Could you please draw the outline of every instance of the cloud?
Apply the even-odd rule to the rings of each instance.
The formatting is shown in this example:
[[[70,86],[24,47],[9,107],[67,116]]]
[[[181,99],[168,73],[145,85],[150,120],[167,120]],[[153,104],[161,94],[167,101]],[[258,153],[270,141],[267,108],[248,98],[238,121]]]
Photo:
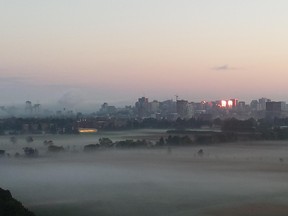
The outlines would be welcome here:
[[[214,67],[211,69],[216,70],[234,70],[238,68],[231,67],[228,65],[222,65],[220,66]]]

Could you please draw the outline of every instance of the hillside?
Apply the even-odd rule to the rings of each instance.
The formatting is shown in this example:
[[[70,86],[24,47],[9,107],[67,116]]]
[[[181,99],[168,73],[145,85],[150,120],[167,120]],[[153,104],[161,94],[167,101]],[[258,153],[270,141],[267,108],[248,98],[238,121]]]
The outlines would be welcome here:
[[[35,216],[35,214],[31,212],[22,205],[22,203],[13,198],[9,190],[5,190],[0,188],[0,215],[7,216]]]

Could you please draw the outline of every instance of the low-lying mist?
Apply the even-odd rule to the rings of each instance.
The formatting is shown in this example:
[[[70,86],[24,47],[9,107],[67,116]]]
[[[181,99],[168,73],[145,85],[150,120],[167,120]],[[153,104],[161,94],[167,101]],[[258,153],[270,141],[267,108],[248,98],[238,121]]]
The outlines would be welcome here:
[[[220,210],[257,203],[262,206],[277,205],[281,206],[280,212],[271,215],[284,215],[288,198],[288,147],[287,143],[257,142],[251,143],[239,143],[211,146],[201,146],[170,148],[118,150],[99,151],[88,153],[81,151],[42,156],[37,158],[0,158],[0,187],[10,190],[15,197],[39,216],[52,216],[63,215],[80,216],[103,215],[107,216],[150,215],[171,215],[175,216],[198,215],[230,215]],[[61,144],[71,144],[73,138],[61,139]],[[82,143],[90,143],[91,136],[82,137]],[[196,153],[202,148],[204,153],[201,157]],[[20,141],[17,145],[22,145]]]

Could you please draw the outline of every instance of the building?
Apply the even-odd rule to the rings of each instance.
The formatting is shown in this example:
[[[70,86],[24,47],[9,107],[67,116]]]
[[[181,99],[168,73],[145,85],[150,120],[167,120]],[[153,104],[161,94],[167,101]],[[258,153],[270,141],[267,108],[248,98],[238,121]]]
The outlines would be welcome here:
[[[29,114],[33,113],[32,112],[32,102],[30,101],[26,101],[25,104],[25,112]]]
[[[148,98],[142,97],[140,98],[139,98],[137,102],[135,104],[136,112],[137,116],[141,118],[146,117],[148,116],[149,112],[149,103]]]
[[[252,111],[257,111],[259,102],[257,101],[259,100],[252,100],[250,104],[250,107]]]
[[[160,114],[162,118],[167,118],[168,120],[172,120],[177,119],[178,114],[177,113],[176,106],[176,102],[172,100],[166,100],[164,101],[159,103],[159,110],[161,114]]]
[[[155,101],[149,102],[149,112],[152,114],[158,113],[159,111],[160,103],[158,101],[154,100]]]
[[[260,98],[258,101],[258,105],[257,110],[262,111],[262,110],[266,110],[266,102],[271,102],[271,100],[266,98]]]
[[[193,115],[193,104],[188,102],[189,101],[183,100],[177,100],[176,103],[176,109],[178,114],[180,118],[187,119],[192,117]]]
[[[246,103],[243,101],[239,101],[238,104],[238,109],[242,111],[245,110],[246,106]]]
[[[266,102],[266,118],[271,119],[278,118],[282,118],[287,116],[286,113],[286,104],[285,102],[281,102],[269,101],[271,102]]]

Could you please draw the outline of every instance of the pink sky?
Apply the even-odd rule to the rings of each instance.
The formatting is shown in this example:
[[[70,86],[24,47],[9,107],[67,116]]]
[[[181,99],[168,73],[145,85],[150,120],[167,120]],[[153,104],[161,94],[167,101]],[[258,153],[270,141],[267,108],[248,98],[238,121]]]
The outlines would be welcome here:
[[[77,89],[90,100],[105,101],[132,101],[144,95],[152,99],[172,99],[176,93],[183,99],[193,100],[229,98],[236,97],[247,101],[264,96],[277,100],[287,100],[288,63],[287,59],[288,53],[287,1],[271,1],[259,0],[245,1],[221,0],[187,1],[160,0],[140,2],[130,0],[122,1],[57,1],[41,2],[4,0],[0,8],[0,24],[1,28],[0,43],[0,94],[3,102],[16,102],[28,100],[49,101],[56,101],[64,94]]]

